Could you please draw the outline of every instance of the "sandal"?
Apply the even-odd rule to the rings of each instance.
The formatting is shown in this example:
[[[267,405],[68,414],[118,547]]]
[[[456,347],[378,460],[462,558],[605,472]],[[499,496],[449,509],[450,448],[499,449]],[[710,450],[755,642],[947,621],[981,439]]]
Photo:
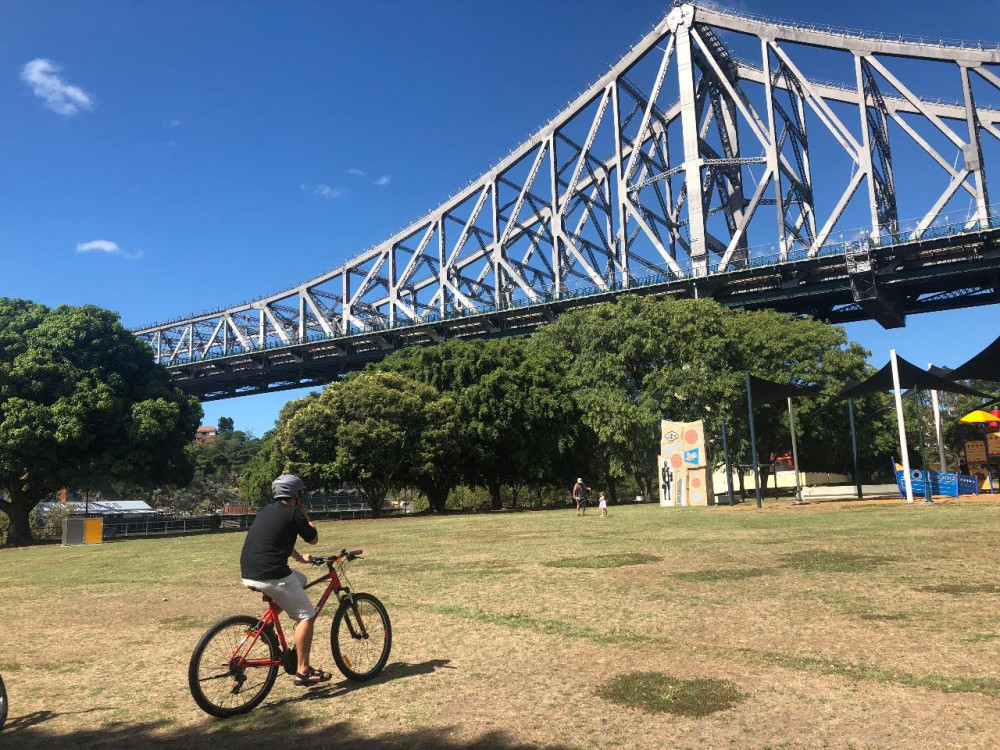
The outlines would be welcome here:
[[[305,674],[295,673],[294,685],[299,686],[310,686],[331,680],[333,676],[332,673],[316,669],[310,666]]]

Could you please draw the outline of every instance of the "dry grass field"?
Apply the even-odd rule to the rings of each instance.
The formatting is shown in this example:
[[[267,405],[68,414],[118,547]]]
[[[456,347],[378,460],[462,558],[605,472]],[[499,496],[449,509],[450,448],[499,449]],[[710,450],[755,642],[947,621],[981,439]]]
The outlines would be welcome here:
[[[362,546],[367,559],[353,564],[352,584],[383,599],[393,620],[394,646],[386,671],[371,684],[356,685],[340,679],[311,690],[296,688],[285,674],[262,706],[247,716],[222,722],[202,714],[187,692],[186,669],[191,650],[204,629],[225,615],[261,611],[260,597],[242,589],[237,576],[242,533],[120,542],[91,548],[40,547],[0,551],[0,668],[10,692],[11,716],[0,740],[2,748],[321,748],[731,748],[998,747],[1000,741],[1000,505],[981,501],[907,507],[899,502],[668,510],[647,506],[611,508],[609,517],[577,517],[572,510],[322,523],[318,552]],[[331,670],[328,609],[317,626],[314,663]]]

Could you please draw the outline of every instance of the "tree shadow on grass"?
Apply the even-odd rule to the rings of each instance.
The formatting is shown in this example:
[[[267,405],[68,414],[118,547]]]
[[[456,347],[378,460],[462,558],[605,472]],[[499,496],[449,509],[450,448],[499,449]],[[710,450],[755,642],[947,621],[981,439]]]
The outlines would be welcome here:
[[[111,707],[97,707],[79,711],[65,711],[57,712],[45,710],[32,712],[32,713],[11,718],[4,724],[4,731],[5,735],[11,732],[32,727],[60,716],[78,714],[83,714],[111,710]]]
[[[36,726],[0,731],[0,740],[5,748],[24,749],[63,747],[85,750],[94,748],[160,750],[179,748],[186,750],[244,750],[257,747],[293,747],[297,750],[310,750],[363,747],[367,750],[407,750],[411,748],[438,748],[442,750],[568,750],[568,746],[519,742],[502,730],[489,731],[470,740],[455,739],[455,727],[441,727],[372,735],[365,734],[354,724],[344,721],[321,726],[286,713],[255,714],[236,720],[223,721],[207,719],[199,724],[174,728],[169,722],[119,723],[82,729],[64,733],[50,732]]]
[[[417,664],[398,662],[387,665],[377,677],[365,682],[356,682],[345,680],[303,690],[301,695],[277,701],[267,701],[260,709],[273,710],[287,705],[301,702],[335,698],[357,690],[404,678],[433,673],[441,668],[454,669],[448,659],[436,659]]]

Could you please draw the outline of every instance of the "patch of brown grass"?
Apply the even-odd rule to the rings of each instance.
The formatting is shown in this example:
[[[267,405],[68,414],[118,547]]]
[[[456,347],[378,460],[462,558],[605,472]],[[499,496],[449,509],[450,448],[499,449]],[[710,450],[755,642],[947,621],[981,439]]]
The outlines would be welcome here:
[[[225,615],[262,612],[260,597],[242,588],[238,577],[239,534],[121,542],[94,548],[40,547],[0,551],[0,591],[4,591],[4,631],[31,635],[0,642],[0,667],[11,695],[11,723],[0,740],[14,748],[90,747],[213,750],[285,742],[294,726],[296,747],[450,748],[517,748],[818,747],[834,736],[841,747],[988,747],[1000,733],[999,649],[991,591],[970,591],[964,596],[933,589],[944,581],[967,587],[993,580],[1000,552],[981,535],[1000,533],[1000,505],[981,503],[915,509],[887,502],[857,514],[824,508],[696,509],[678,512],[647,506],[617,508],[610,518],[578,519],[572,511],[320,523],[321,539],[367,550],[368,558],[351,565],[351,586],[382,598],[392,619],[395,643],[385,672],[369,684],[352,684],[339,676],[322,688],[302,691],[283,674],[262,707],[247,716],[220,723],[201,714],[186,691],[187,660],[201,632]],[[708,716],[654,712],[605,700],[612,679],[638,672],[728,682],[746,698]],[[317,621],[312,662],[330,670],[329,632],[331,609]],[[639,564],[580,567],[604,555],[639,556]],[[944,545],[950,555],[929,560]]]

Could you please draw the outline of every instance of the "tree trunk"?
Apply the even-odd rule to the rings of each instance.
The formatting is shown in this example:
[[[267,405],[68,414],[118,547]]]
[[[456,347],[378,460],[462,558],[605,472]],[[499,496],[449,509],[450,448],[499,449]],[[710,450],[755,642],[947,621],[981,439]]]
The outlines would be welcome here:
[[[32,510],[40,501],[44,495],[36,497],[22,492],[17,489],[8,487],[7,490],[10,501],[5,503],[0,502],[0,510],[4,511],[8,517],[10,522],[7,541],[8,546],[29,544],[34,541],[30,526],[29,518]]]
[[[429,485],[424,488],[424,491],[427,496],[431,510],[436,513],[444,513],[446,509],[446,503],[450,490],[446,487],[443,488],[435,485]]]
[[[486,487],[490,495],[491,501],[491,508],[494,510],[498,510],[502,509],[501,486],[499,482],[488,482]]]
[[[523,488],[522,485],[511,485],[512,499],[512,509],[516,510],[518,507],[518,498],[520,493]]]
[[[386,497],[388,493],[388,486],[380,482],[368,484],[359,484],[359,487],[363,492],[373,513],[373,517],[379,517]]]

